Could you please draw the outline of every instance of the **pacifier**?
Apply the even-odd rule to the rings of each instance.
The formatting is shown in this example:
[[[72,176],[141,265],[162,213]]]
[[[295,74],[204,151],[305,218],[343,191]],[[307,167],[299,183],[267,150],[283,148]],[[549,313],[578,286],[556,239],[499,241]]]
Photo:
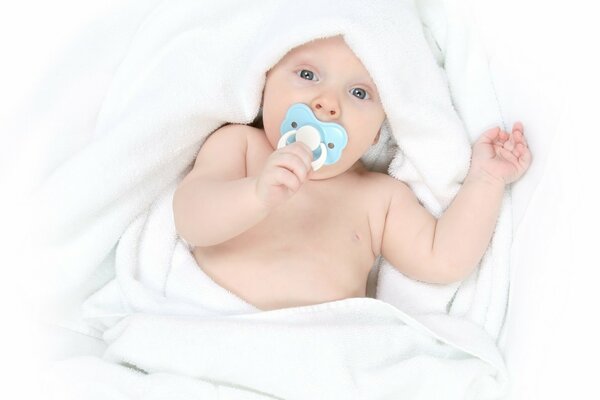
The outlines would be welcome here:
[[[300,103],[295,103],[288,110],[280,129],[281,137],[277,146],[278,149],[298,141],[305,143],[313,151],[313,160],[311,164],[314,171],[318,170],[324,165],[329,165],[335,163],[340,159],[342,151],[346,146],[348,139],[346,131],[341,125],[331,122],[322,122],[317,119],[310,108],[306,104]]]

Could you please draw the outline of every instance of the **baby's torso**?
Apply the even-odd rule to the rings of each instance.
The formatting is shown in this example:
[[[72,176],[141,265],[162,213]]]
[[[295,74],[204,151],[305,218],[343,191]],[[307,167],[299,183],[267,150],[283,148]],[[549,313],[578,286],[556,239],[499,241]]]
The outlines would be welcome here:
[[[368,179],[376,173],[361,171],[356,173],[342,175],[322,181],[309,181],[290,199],[249,230],[225,242],[214,246],[193,248],[193,254],[201,269],[218,284],[259,309],[267,310],[313,304],[353,297],[364,297],[368,275],[380,247],[387,201],[375,179]],[[247,176],[258,176],[272,149],[263,134],[257,131],[250,131],[248,137]]]

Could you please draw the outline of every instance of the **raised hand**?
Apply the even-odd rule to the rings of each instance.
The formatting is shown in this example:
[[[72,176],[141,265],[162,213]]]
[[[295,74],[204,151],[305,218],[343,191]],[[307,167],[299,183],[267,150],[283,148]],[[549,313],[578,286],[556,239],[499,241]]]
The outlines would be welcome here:
[[[512,183],[520,178],[530,166],[532,160],[532,156],[523,132],[524,132],[522,122],[516,122],[513,126],[512,134],[503,131],[498,127],[493,128],[484,132],[477,141],[473,144],[471,161],[470,174],[482,174],[493,179],[496,179],[506,184]]]
[[[313,160],[313,154],[309,147],[303,143],[298,141],[274,151],[268,158],[263,169],[258,177],[256,185],[256,191],[259,198],[269,209],[274,208],[287,200],[297,192],[313,172],[311,163]]]

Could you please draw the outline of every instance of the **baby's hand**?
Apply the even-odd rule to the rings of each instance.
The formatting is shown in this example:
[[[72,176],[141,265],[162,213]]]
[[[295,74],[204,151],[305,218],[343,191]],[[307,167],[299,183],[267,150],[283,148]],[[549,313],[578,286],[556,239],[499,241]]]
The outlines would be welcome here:
[[[263,169],[258,177],[256,184],[256,191],[259,198],[269,209],[275,208],[287,200],[296,193],[312,173],[312,168],[313,154],[309,147],[303,143],[298,141],[276,150],[269,156]]]
[[[503,131],[498,127],[485,131],[473,146],[472,153],[471,167],[469,173],[483,173],[504,182],[506,184],[512,183],[520,178],[529,167],[532,159],[531,153],[529,149],[523,133],[523,126],[520,122],[516,122],[513,127],[513,131],[511,135]]]

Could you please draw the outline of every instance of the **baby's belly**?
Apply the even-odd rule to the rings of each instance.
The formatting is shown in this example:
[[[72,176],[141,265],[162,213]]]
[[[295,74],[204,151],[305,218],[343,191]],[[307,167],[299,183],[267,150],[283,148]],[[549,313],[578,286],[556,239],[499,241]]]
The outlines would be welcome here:
[[[370,250],[370,244],[360,242],[367,238],[349,232],[349,237],[327,242],[296,243],[293,239],[287,238],[284,242],[268,243],[253,237],[241,237],[217,246],[194,249],[193,254],[200,268],[216,283],[245,301],[262,310],[268,310],[316,304],[354,297],[365,297],[368,275],[375,258]]]

